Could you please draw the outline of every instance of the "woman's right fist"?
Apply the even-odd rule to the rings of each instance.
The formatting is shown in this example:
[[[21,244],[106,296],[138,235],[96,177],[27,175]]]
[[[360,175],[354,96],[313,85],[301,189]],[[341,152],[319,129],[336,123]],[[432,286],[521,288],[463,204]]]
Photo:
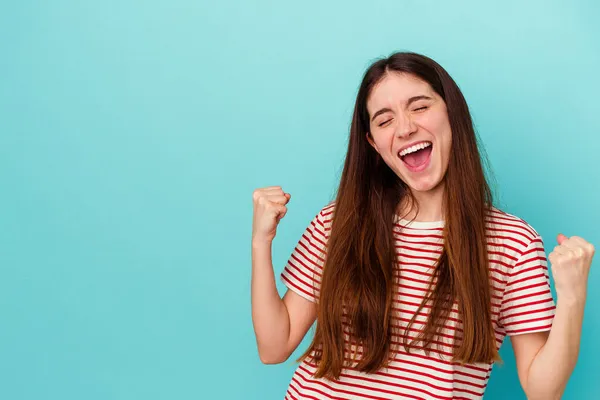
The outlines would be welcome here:
[[[253,204],[254,208],[253,219],[252,239],[259,241],[272,241],[276,234],[276,229],[279,222],[287,213],[287,209],[286,205],[289,201],[291,197],[290,193],[285,193],[280,186],[273,186],[257,189],[253,193]]]

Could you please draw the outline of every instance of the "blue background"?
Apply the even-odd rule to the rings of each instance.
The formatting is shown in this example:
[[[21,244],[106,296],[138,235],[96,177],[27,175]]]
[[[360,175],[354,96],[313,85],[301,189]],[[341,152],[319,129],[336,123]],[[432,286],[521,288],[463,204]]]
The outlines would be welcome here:
[[[530,222],[544,236],[547,254],[554,248],[557,233],[582,236],[600,248],[600,169],[595,158],[600,152],[600,44],[600,6],[595,1],[474,1],[388,0],[379,2],[130,0],[1,2],[0,14],[0,399],[281,399],[296,366],[292,360],[278,366],[262,366],[257,355],[250,310],[250,243],[253,189],[278,184],[293,196],[274,245],[274,265],[278,274],[305,227],[320,208],[332,198],[341,169],[354,99],[362,75],[369,62],[398,50],[418,51],[434,58],[450,72],[465,93],[497,178],[498,206]],[[580,359],[564,399],[596,399],[599,387],[600,274],[598,261],[591,272]],[[508,339],[502,352],[506,365],[494,369],[485,399],[523,399]],[[309,344],[305,339],[295,356]]]

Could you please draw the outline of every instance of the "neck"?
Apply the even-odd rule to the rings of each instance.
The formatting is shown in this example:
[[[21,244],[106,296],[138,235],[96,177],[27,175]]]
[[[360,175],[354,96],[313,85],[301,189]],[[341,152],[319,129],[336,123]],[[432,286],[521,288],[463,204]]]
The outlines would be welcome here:
[[[411,198],[406,198],[400,205],[399,203],[398,212],[404,219],[413,220],[421,222],[434,222],[444,220],[444,215],[442,207],[443,203],[444,190],[443,185],[439,185],[430,191],[422,192],[411,190],[412,195],[418,204],[418,215],[417,212],[417,208],[411,203]]]

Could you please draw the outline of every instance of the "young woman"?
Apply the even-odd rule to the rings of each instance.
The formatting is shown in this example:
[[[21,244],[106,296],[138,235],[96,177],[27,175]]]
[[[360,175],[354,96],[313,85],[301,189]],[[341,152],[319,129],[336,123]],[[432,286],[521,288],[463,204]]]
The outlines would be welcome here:
[[[542,238],[526,221],[496,208],[486,180],[468,107],[458,86],[441,66],[427,57],[412,53],[398,53],[374,63],[366,72],[356,99],[346,160],[335,202],[325,206],[308,226],[280,276],[288,289],[282,300],[277,293],[271,257],[271,247],[279,221],[285,216],[290,196],[280,186],[258,189],[253,193],[254,207],[252,247],[252,315],[260,359],[266,364],[286,361],[316,320],[315,336],[291,380],[285,399],[481,399],[504,337],[509,335],[515,354],[520,382],[529,399],[559,399],[577,360],[589,269],[595,248],[580,237],[557,236],[558,244],[549,256],[557,293],[556,305],[551,294]]]

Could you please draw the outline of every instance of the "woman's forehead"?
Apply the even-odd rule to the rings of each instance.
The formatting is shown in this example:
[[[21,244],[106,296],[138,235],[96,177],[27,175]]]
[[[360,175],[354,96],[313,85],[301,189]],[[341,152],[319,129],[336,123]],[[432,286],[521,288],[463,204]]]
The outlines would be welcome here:
[[[425,81],[411,74],[394,72],[389,72],[374,86],[367,100],[367,107],[369,110],[378,106],[388,105],[391,103],[405,103],[412,97],[420,95],[425,95],[433,98],[435,93],[429,84]]]

